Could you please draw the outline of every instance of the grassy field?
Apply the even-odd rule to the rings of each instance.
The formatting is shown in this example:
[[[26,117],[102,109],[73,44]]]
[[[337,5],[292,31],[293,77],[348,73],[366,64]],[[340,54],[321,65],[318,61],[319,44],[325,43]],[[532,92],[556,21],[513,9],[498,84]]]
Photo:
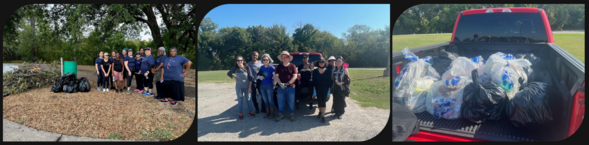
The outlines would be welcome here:
[[[443,42],[450,41],[451,34],[432,34],[428,35],[393,35],[393,52],[402,50],[405,47],[413,48],[416,47],[429,45]],[[584,38],[584,34],[574,34],[558,33],[553,35],[555,43],[567,51],[581,61],[585,63],[585,48],[584,44],[585,40]]]
[[[350,97],[355,100],[363,107],[368,107],[373,106],[379,108],[386,109],[390,109],[390,77],[382,77],[383,71],[381,70],[349,70],[350,78],[352,78],[352,82],[350,88],[352,91]],[[228,70],[224,70],[220,71],[199,71],[197,75],[198,75],[198,83],[235,83],[235,80],[229,78],[226,74]]]

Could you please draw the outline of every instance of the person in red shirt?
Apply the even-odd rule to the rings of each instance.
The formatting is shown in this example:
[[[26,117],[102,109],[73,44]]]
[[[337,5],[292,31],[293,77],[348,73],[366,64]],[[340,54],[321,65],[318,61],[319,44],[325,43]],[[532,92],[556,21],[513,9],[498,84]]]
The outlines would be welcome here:
[[[295,87],[294,81],[295,82],[297,78],[297,69],[295,65],[289,62],[294,58],[286,51],[282,51],[282,53],[277,57],[283,62],[276,67],[275,79],[279,85],[277,92],[278,107],[279,107],[278,113],[278,117],[275,118],[277,122],[284,118],[285,109],[284,106],[286,101],[289,107],[289,117],[291,121],[295,121],[294,115]]]

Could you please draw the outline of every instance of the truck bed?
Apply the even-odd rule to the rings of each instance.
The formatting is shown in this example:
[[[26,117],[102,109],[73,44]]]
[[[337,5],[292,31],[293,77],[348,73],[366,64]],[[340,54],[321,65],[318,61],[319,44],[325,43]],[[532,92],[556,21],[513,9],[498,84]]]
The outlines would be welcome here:
[[[448,42],[411,49],[411,51],[420,57],[436,55],[441,50],[458,53],[461,56],[469,58],[480,55],[486,60],[492,54],[496,52],[510,53],[514,55],[522,53],[530,52],[540,58],[546,70],[534,70],[534,72],[549,71],[553,83],[561,94],[558,99],[562,99],[563,104],[551,104],[551,106],[555,106],[552,113],[554,118],[552,122],[536,128],[520,128],[513,126],[505,114],[499,121],[487,121],[481,124],[472,123],[462,118],[452,120],[442,119],[435,119],[430,113],[424,112],[415,114],[419,120],[420,130],[442,133],[492,141],[558,141],[564,139],[568,136],[567,132],[570,118],[570,106],[572,94],[568,91],[574,89],[575,85],[579,83],[578,79],[581,79],[580,84],[585,78],[580,78],[579,73],[584,77],[584,64],[580,64],[574,61],[565,62],[570,58],[562,58],[563,54],[552,48],[559,46],[542,43],[543,44],[525,44],[487,43],[483,45],[480,43],[457,43],[452,45]],[[393,55],[393,67],[400,63],[407,64],[408,60],[403,60],[401,52],[395,52]],[[571,69],[566,72],[557,73],[556,71],[564,68]],[[577,72],[572,70],[582,67],[583,72]],[[393,80],[397,76],[396,71],[393,69]],[[439,72],[441,76],[444,72]]]

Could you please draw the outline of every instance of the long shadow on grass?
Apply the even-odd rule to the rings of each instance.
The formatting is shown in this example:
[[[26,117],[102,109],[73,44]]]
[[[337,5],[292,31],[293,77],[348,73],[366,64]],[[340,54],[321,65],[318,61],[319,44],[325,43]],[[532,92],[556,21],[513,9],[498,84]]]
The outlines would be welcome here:
[[[317,116],[318,108],[315,100],[313,109],[309,109],[303,102],[308,102],[308,99],[302,99],[299,110],[294,110],[295,117],[295,121],[291,122],[286,114],[285,118],[278,122],[273,119],[262,118],[266,114],[261,112],[254,117],[252,117],[247,114],[247,105],[243,105],[244,118],[241,121],[238,117],[238,105],[235,105],[229,109],[218,115],[200,119],[198,119],[198,138],[209,133],[235,133],[239,132],[239,138],[245,138],[253,134],[261,132],[261,136],[267,136],[276,133],[285,133],[305,131],[317,127],[330,125],[329,121],[333,120],[332,114],[325,114],[326,123],[321,123]],[[285,113],[288,112],[288,104],[285,107]],[[329,113],[328,109],[325,113]]]

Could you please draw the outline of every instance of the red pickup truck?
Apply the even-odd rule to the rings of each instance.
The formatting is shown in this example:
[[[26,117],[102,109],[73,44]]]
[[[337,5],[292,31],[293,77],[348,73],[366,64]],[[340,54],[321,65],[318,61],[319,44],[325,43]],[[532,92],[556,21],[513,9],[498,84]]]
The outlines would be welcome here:
[[[557,111],[553,109],[553,113],[563,117],[555,117],[552,122],[542,127],[530,129],[518,128],[511,124],[507,118],[496,122],[490,121],[480,124],[474,124],[462,119],[449,120],[445,119],[436,119],[430,114],[426,112],[416,114],[419,126],[419,133],[410,136],[406,141],[456,141],[460,142],[477,141],[556,141],[563,140],[574,134],[582,122],[584,117],[585,106],[584,102],[585,64],[554,43],[551,29],[545,10],[537,8],[488,8],[463,11],[458,15],[450,41],[411,49],[409,50],[420,57],[437,55],[442,50],[455,53],[469,58],[481,55],[486,61],[490,55],[496,52],[500,52],[513,54],[532,53],[542,59],[542,63],[546,66],[546,70],[533,70],[536,71],[547,71],[563,99],[564,104],[553,104],[563,109]],[[408,61],[403,56],[402,52],[393,52],[392,70],[393,68],[392,79],[393,81]],[[478,34],[479,38],[486,38],[474,40],[474,34]]]

